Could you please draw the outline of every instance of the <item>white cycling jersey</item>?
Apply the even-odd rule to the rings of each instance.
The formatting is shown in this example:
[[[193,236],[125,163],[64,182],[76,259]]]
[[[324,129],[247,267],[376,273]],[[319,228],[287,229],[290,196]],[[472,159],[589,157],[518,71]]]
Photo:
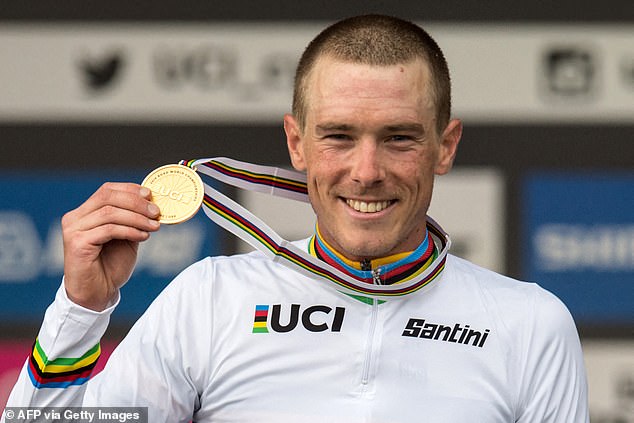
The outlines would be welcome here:
[[[335,283],[328,286],[254,253],[205,259],[184,271],[157,298],[112,355],[103,372],[88,381],[85,366],[89,367],[114,306],[99,314],[70,303],[62,288],[47,312],[34,353],[21,374],[7,406],[148,406],[150,422],[335,422],[530,422],[588,422],[585,375],[579,340],[571,316],[559,300],[536,285],[514,281],[450,255],[441,274],[419,290],[393,299],[365,301],[342,292]],[[49,366],[60,365],[43,378],[35,365],[44,355]],[[74,369],[65,368],[60,358],[84,358]]]

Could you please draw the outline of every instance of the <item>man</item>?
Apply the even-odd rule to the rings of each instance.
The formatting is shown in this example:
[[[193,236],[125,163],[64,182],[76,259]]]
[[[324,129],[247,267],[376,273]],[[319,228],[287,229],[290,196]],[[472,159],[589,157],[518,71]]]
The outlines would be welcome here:
[[[569,312],[555,297],[535,285],[514,281],[447,254],[447,237],[426,214],[431,198],[434,177],[450,171],[461,135],[462,122],[450,118],[450,84],[446,62],[435,42],[420,28],[402,20],[381,16],[363,16],[344,20],[324,30],[308,47],[298,65],[292,114],[283,118],[292,165],[306,174],[309,198],[317,216],[316,235],[294,246],[311,254],[332,277],[295,271],[258,253],[205,259],[181,273],[152,304],[111,357],[105,371],[88,381],[108,319],[119,298],[119,290],[133,271],[137,246],[159,228],[158,210],[149,200],[149,192],[135,184],[105,184],[85,203],[64,218],[65,281],[47,314],[32,356],[12,394],[9,405],[143,406],[149,409],[150,421],[262,422],[588,422],[586,384],[578,336]],[[340,273],[343,284],[332,283]]]

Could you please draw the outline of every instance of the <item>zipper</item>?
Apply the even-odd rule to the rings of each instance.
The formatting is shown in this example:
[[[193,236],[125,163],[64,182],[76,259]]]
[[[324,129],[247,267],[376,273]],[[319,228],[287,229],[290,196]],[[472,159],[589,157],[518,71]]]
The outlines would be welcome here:
[[[378,300],[373,298],[372,308],[369,327],[364,360],[361,382],[363,386],[367,385],[369,382],[370,370],[373,358],[374,341],[378,317]]]
[[[362,374],[361,383],[363,387],[366,387],[369,382],[370,372],[373,362],[374,347],[376,334],[376,329],[378,317],[378,309],[379,303],[377,299],[372,299],[372,309],[370,318],[370,322],[366,344],[364,360]],[[373,284],[377,285],[381,285],[383,284],[380,278],[380,269],[379,267],[372,269],[370,259],[364,259],[361,263],[362,270],[371,271]]]

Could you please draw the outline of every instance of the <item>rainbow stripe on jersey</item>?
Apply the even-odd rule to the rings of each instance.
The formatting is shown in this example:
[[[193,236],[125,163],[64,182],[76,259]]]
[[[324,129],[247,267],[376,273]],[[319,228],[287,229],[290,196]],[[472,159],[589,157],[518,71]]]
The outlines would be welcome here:
[[[64,388],[74,385],[80,385],[88,381],[101,353],[100,344],[97,344],[79,358],[58,358],[53,360],[49,360],[40,344],[38,339],[36,339],[28,364],[28,375],[34,387],[38,388]]]

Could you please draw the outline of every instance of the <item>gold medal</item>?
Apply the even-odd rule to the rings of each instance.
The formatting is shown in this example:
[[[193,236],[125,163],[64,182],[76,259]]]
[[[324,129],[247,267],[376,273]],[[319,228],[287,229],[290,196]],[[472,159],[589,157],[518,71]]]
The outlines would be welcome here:
[[[183,165],[174,164],[159,167],[150,173],[143,181],[141,185],[151,190],[152,194],[152,202],[156,204],[160,210],[159,222],[167,224],[174,224],[181,223],[193,217],[202,205],[204,194],[204,188],[202,180],[195,170]]]

